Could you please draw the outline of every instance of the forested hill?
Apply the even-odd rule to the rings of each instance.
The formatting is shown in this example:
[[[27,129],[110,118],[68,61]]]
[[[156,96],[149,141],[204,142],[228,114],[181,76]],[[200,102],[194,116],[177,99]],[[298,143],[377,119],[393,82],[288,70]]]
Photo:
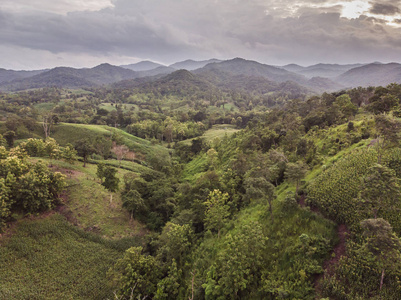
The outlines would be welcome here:
[[[137,299],[401,299],[401,150],[401,84],[374,87],[361,87],[318,95],[295,94],[300,85],[291,81],[273,82],[262,76],[235,75],[223,70],[216,70],[209,76],[186,70],[178,70],[162,78],[130,79],[109,86],[80,90],[49,88],[0,94],[0,275],[0,299],[54,298],[63,299]]]
[[[89,88],[98,87],[125,81],[121,84],[128,84],[125,80],[147,78],[141,81],[155,81],[178,70],[184,69],[202,77],[212,84],[226,88],[230,86],[230,82],[236,82],[238,89],[238,81],[243,82],[241,89],[249,90],[249,86],[254,84],[248,82],[257,77],[265,79],[264,88],[268,85],[272,86],[268,91],[276,91],[280,89],[282,93],[288,93],[295,94],[292,90],[295,84],[299,85],[298,90],[308,90],[308,93],[316,93],[339,91],[345,88],[362,87],[385,85],[392,83],[401,83],[401,66],[397,63],[383,64],[379,63],[367,64],[350,64],[346,65],[330,64],[318,64],[306,67],[294,64],[286,65],[282,67],[269,65],[241,58],[222,61],[215,59],[200,61],[187,60],[167,66],[148,61],[118,67],[107,64],[102,64],[93,68],[78,69],[62,67],[58,67],[50,70],[29,71],[16,71],[0,69],[0,90],[7,91],[16,91],[47,87],[72,88]],[[285,91],[285,85],[290,88]]]

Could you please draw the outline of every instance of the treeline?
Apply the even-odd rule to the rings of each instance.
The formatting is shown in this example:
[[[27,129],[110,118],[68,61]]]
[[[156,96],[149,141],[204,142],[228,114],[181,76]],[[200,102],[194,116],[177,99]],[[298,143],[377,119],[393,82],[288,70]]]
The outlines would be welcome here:
[[[31,214],[40,212],[54,208],[58,201],[59,193],[64,189],[64,175],[58,172],[54,172],[50,171],[46,164],[40,161],[33,163],[28,160],[28,152],[33,152],[32,147],[28,146],[28,143],[11,149],[7,151],[4,145],[4,140],[0,134],[0,151],[0,230],[2,230],[5,223],[13,218],[13,214],[23,213],[24,214]],[[52,158],[57,152],[52,141],[47,144],[43,143],[43,153],[46,151]]]

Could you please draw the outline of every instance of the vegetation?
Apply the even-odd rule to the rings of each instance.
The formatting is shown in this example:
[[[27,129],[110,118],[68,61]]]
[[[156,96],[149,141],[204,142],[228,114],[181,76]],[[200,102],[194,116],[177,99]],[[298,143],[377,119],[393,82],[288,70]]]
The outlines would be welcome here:
[[[68,299],[248,299],[400,299],[401,235],[401,152],[399,145],[401,86],[393,84],[386,87],[355,88],[351,90],[312,96],[292,83],[273,84],[264,79],[226,76],[209,67],[197,75],[181,70],[161,78],[138,81],[125,81],[112,85],[76,91],[54,88],[0,94],[0,195],[0,218],[3,234],[0,238],[0,279],[0,298],[33,299],[41,298]],[[255,71],[263,77],[267,71],[255,65]],[[231,62],[223,68],[233,68]]]

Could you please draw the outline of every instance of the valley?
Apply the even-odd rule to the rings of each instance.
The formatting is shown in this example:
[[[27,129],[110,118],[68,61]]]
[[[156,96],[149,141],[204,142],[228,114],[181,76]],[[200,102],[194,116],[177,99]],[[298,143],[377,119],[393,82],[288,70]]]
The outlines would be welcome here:
[[[0,299],[340,299],[400,299],[401,257],[401,154],[400,149],[401,111],[401,81],[398,64],[320,64],[304,67],[294,64],[277,67],[239,58],[229,60],[182,61],[167,66],[149,61],[119,66],[106,64],[86,69],[60,68],[31,72],[0,70],[0,275]]]

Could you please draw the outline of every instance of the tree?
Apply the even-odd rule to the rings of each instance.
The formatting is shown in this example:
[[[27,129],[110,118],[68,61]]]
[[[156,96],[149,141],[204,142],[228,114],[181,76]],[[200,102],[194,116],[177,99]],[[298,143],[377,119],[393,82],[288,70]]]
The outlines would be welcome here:
[[[83,159],[84,165],[82,166],[86,167],[86,165],[88,158],[91,154],[95,153],[95,149],[91,143],[86,139],[81,139],[75,142],[75,148],[77,151],[78,155],[79,155],[84,158]]]
[[[377,267],[381,269],[380,286],[380,290],[382,289],[385,276],[385,273],[390,271],[399,269],[401,266],[401,240],[392,232],[392,228],[388,222],[381,218],[376,219],[368,219],[361,222],[361,225],[364,230],[364,236],[366,237],[366,241],[362,247],[362,252],[365,250],[374,256]]]
[[[122,206],[130,212],[131,218],[132,219],[135,215],[140,213],[145,210],[146,210],[146,206],[144,201],[140,194],[137,190],[133,189],[121,195],[123,196],[122,197],[123,202]]]
[[[229,197],[228,193],[223,193],[219,190],[215,189],[209,193],[208,198],[204,204],[206,208],[205,217],[205,224],[207,229],[213,230],[217,230],[218,234],[218,238],[220,238],[220,231],[223,226],[225,221],[230,215],[229,211],[229,207],[227,204]]]
[[[295,163],[288,163],[286,167],[285,173],[285,177],[289,180],[296,183],[296,195],[298,195],[299,184],[300,180],[304,177],[307,171],[307,165],[300,161],[299,161]]]
[[[359,196],[362,200],[363,210],[372,212],[375,219],[377,218],[378,213],[384,210],[390,211],[399,209],[401,202],[400,181],[396,176],[395,171],[385,166],[378,164],[376,164],[369,168],[367,175],[363,179],[363,186]]]
[[[50,114],[46,114],[48,115],[44,115],[43,118],[42,124],[45,136],[45,138],[46,140],[49,136],[50,138],[51,127],[53,120],[53,116]]]
[[[401,123],[398,121],[385,115],[375,115],[375,125],[378,137],[377,138],[376,143],[378,155],[378,163],[381,164],[381,159],[384,151],[390,148],[398,146],[400,141],[399,134],[399,130],[401,127]]]
[[[100,179],[101,183],[103,183],[103,179],[105,176],[104,172],[105,168],[105,164],[103,163],[99,163],[97,166],[97,170],[96,174],[99,179]]]
[[[13,147],[15,138],[16,138],[16,135],[14,131],[8,131],[4,133],[3,136],[5,139],[9,148]]]
[[[61,156],[67,163],[74,164],[74,163],[77,159],[77,152],[71,144],[67,144],[66,147],[62,148],[62,151]]]
[[[214,263],[210,266],[206,276],[206,282],[202,285],[205,290],[206,299],[242,299],[241,292],[250,291],[258,288],[261,275],[261,271],[263,263],[263,255],[266,250],[266,245],[267,239],[264,235],[260,224],[251,221],[243,226],[239,231],[234,234],[229,234],[225,237],[224,242],[217,255]]]
[[[60,147],[59,146],[55,139],[48,137],[47,139],[46,137],[44,148],[45,152],[50,158],[50,167],[52,164],[52,159],[56,159],[60,157],[61,153]]]
[[[159,260],[161,262],[168,265],[174,260],[177,264],[179,268],[183,268],[186,262],[186,258],[190,252],[190,251],[194,237],[192,227],[188,224],[181,225],[170,222],[167,222],[159,238],[159,242],[160,246],[157,252],[157,257]]]
[[[257,199],[266,198],[268,202],[269,206],[269,211],[272,217],[273,217],[273,211],[272,206],[273,202],[276,197],[275,193],[275,189],[274,185],[265,178],[263,177],[249,177],[245,179],[246,196],[250,199]]]
[[[355,115],[358,109],[358,107],[351,102],[351,99],[349,95],[348,94],[344,94],[336,98],[334,105],[335,106],[339,109],[346,119],[348,119],[352,116]]]
[[[124,145],[117,145],[115,144],[112,149],[111,151],[116,155],[119,162],[119,168],[121,165],[121,161],[129,151],[128,147]]]
[[[0,134],[0,147],[3,146],[5,147],[7,143],[6,139],[3,137],[4,136]]]
[[[9,187],[6,185],[6,181],[4,178],[0,178],[0,232],[5,223],[6,220],[10,214],[11,205],[13,204],[11,201],[10,196],[9,198],[10,191]]]
[[[105,179],[103,183],[102,184],[105,188],[111,192],[115,192],[118,190],[119,186],[119,178],[116,177],[117,169],[114,168],[109,166],[105,166],[103,170],[103,174]],[[110,202],[112,202],[112,193],[110,196]]]
[[[108,275],[112,285],[116,288],[116,296],[122,298],[131,297],[128,299],[142,299],[151,298],[156,291],[157,283],[160,277],[160,273],[158,264],[155,258],[149,255],[142,254],[142,247],[130,247],[125,253],[123,258],[118,260],[114,267],[109,270]]]
[[[179,281],[182,274],[182,270],[178,268],[175,259],[173,259],[168,272],[167,276],[157,283],[157,290],[154,299],[157,300],[162,300],[177,299],[177,298],[179,291],[180,285]]]

